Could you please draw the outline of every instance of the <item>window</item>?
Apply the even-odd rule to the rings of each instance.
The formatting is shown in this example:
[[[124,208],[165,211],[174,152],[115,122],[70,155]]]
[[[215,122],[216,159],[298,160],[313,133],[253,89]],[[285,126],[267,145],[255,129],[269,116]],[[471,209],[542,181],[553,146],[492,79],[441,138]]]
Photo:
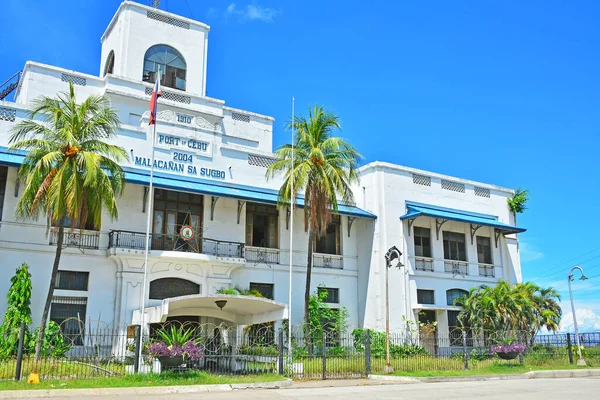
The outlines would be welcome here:
[[[89,272],[69,271],[59,270],[56,278],[55,289],[68,290],[72,290],[87,291],[88,289]]]
[[[490,238],[486,237],[477,236],[477,245],[478,261],[479,263],[492,264],[492,254]]]
[[[2,220],[3,214],[3,208],[5,196],[7,179],[8,169],[8,167],[4,166],[0,166],[0,220]]]
[[[319,287],[318,290],[319,298],[323,298],[320,296],[324,296],[323,293],[327,293],[324,302],[327,303],[339,303],[339,288],[338,288]]]
[[[251,203],[246,203],[246,245],[259,247],[278,248],[278,211],[276,206]]]
[[[333,215],[331,223],[328,226],[325,235],[318,239],[315,239],[315,252],[325,254],[329,254],[340,255],[341,253],[340,241],[341,237],[340,233],[341,231],[341,219],[339,215]]]
[[[176,278],[162,278],[150,282],[149,295],[149,299],[160,300],[176,297],[189,295],[200,294],[200,285],[184,279]]]
[[[68,341],[76,345],[83,345],[83,336],[85,325],[87,302],[87,297],[76,297],[54,296],[52,300],[50,311],[50,320],[54,322],[60,327],[61,331]]]
[[[432,257],[431,249],[430,234],[430,228],[414,227],[414,236],[415,256],[420,257]]]
[[[108,74],[112,74],[114,69],[115,58],[113,49],[111,50],[107,58],[106,62],[103,76],[105,76]]]
[[[447,305],[452,306],[454,306],[454,300],[459,297],[464,295],[468,295],[468,291],[460,289],[450,289],[446,291],[447,295]]]
[[[147,50],[144,59],[143,81],[154,83],[157,75],[159,68],[162,76],[160,85],[181,90],[186,90],[186,63],[182,55],[172,47],[164,45],[156,45]]]
[[[152,249],[157,250],[197,251],[191,247],[197,246],[199,251],[201,251],[202,239],[203,195],[157,189],[156,188],[154,196],[154,218],[152,232]],[[195,238],[185,243],[178,235],[182,225],[191,225],[195,232]],[[194,246],[188,246],[191,241]]]
[[[420,304],[434,304],[434,291],[432,290],[427,290],[417,289],[417,303]]]
[[[340,345],[340,310],[336,308],[331,308],[332,314],[329,318],[322,318],[321,322],[324,332],[326,336],[325,341],[325,347],[334,347]]]
[[[274,298],[274,284],[270,283],[260,283],[250,282],[249,289],[251,290],[255,290],[262,294],[265,298],[273,300]]]
[[[466,252],[466,248],[465,235],[461,233],[451,232],[447,231],[443,231],[444,258],[448,260],[467,261]]]
[[[463,328],[466,332],[466,346],[473,347],[473,332],[467,324],[463,325],[460,323],[459,316],[460,312],[448,310],[447,312],[448,322],[448,326],[451,346],[463,346],[463,341],[462,332]]]
[[[80,229],[94,231],[99,231],[101,226],[97,226],[91,218],[88,218],[84,224],[79,221],[73,224],[68,216],[66,217],[65,218],[65,228]],[[53,225],[58,228],[58,222],[54,222]]]

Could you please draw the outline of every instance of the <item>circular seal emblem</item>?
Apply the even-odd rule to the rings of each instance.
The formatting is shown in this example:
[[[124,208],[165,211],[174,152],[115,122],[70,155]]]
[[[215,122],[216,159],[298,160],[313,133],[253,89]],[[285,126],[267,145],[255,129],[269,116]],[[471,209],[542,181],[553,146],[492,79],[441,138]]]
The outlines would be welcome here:
[[[191,225],[183,225],[181,228],[179,233],[181,238],[185,241],[189,241],[194,239],[195,235],[195,232]]]

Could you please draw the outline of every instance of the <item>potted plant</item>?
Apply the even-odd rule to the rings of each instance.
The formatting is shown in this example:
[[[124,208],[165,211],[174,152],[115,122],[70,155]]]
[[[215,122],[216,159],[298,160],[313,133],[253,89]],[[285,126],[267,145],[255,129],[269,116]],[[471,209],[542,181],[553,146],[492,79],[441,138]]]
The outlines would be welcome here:
[[[171,368],[181,366],[186,360],[197,361],[203,358],[203,348],[192,339],[193,329],[184,330],[180,328],[179,329],[172,326],[170,330],[161,329],[157,332],[160,339],[154,341],[148,348],[148,354],[160,361],[162,369],[167,368]]]
[[[494,345],[492,348],[492,352],[498,355],[499,358],[506,360],[510,360],[514,359],[526,350],[526,346],[522,344],[512,341],[508,341],[504,340],[502,344]]]

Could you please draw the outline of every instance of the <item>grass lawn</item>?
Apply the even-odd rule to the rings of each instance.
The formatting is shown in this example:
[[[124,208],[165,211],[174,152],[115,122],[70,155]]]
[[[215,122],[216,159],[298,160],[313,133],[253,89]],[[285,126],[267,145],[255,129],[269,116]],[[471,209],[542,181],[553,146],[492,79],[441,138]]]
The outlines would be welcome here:
[[[55,389],[90,388],[146,387],[151,386],[171,386],[192,385],[225,384],[247,383],[280,381],[286,379],[278,375],[270,374],[233,376],[215,375],[200,371],[181,373],[166,372],[159,375],[154,374],[140,375],[128,375],[112,377],[108,378],[102,377],[83,379],[51,379],[43,381],[38,385],[26,384],[27,376],[24,376],[22,381],[18,382],[12,381],[0,381],[0,390]]]
[[[533,371],[548,370],[571,369],[585,369],[591,367],[580,367],[570,364],[550,366],[540,366],[522,365],[511,363],[498,363],[480,368],[467,370],[440,370],[418,371],[396,371],[391,375],[399,376],[422,377],[442,377],[465,376],[481,376],[507,374],[522,374]]]

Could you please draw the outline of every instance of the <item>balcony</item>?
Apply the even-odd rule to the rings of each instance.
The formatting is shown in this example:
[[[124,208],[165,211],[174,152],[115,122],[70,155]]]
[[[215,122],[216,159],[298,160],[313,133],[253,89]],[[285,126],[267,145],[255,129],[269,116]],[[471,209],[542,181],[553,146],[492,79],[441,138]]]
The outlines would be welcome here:
[[[244,250],[244,243],[225,241],[199,237],[186,242],[177,235],[169,234],[150,234],[150,246],[151,250],[173,251],[180,252],[195,253],[209,255],[218,257],[243,258]],[[109,248],[124,248],[141,250],[145,250],[145,240],[146,234],[141,232],[114,230],[109,233]]]
[[[446,273],[453,274],[454,276],[458,275],[465,276],[469,275],[469,264],[466,262],[454,260],[444,260],[444,272]]]
[[[319,268],[338,269],[343,269],[343,256],[330,254],[313,253],[313,267]]]
[[[486,277],[495,277],[495,267],[494,265],[484,264],[479,264],[478,266],[479,272],[479,276]]]
[[[414,266],[415,270],[420,271],[424,271],[433,272],[434,270],[433,258],[421,257],[415,257],[414,260]]]
[[[280,249],[260,247],[245,246],[245,258],[247,262],[252,263],[256,265],[260,264],[273,265],[280,263]]]
[[[62,248],[73,247],[83,249],[99,249],[99,232],[95,231],[75,230],[65,229],[64,231]],[[58,233],[58,228],[52,228],[50,232],[50,236],[49,245],[57,245]]]

